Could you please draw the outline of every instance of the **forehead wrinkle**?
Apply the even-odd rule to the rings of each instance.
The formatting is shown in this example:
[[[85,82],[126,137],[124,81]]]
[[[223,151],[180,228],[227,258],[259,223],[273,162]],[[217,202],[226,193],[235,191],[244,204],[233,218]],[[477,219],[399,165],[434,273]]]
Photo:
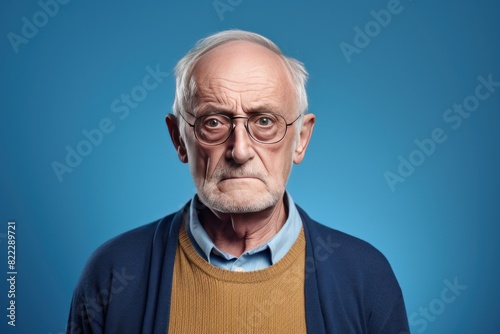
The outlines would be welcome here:
[[[197,85],[197,101],[195,109],[200,110],[206,109],[209,103],[217,107],[220,103],[220,109],[225,110],[229,108],[234,112],[250,110],[254,111],[272,106],[271,110],[275,111],[292,109],[295,103],[293,82],[282,60],[268,50],[252,44],[246,44],[250,48],[248,53],[242,49],[234,50],[233,45],[228,44],[215,48],[201,58],[195,67],[194,75]],[[259,54],[254,57],[250,55],[256,52],[255,48],[260,48]]]
[[[212,94],[220,92],[226,93],[231,92],[236,94],[249,93],[255,92],[255,93],[271,91],[268,93],[277,93],[274,91],[280,91],[282,87],[280,83],[271,79],[271,78],[265,76],[261,76],[261,81],[256,81],[250,82],[244,79],[237,80],[233,80],[220,78],[211,78],[207,80],[208,84],[204,87],[205,86],[203,82],[199,82],[199,90],[203,95],[203,91],[210,91]]]
[[[195,108],[195,112],[212,107],[216,109],[234,109],[238,104],[235,98],[228,95],[224,90],[216,92],[210,87],[206,88],[200,87],[197,93],[197,102]]]
[[[287,104],[286,92],[278,87],[271,86],[266,83],[253,83],[239,82],[217,78],[208,80],[208,85],[199,84],[198,86],[196,111],[200,111],[211,108],[231,111],[240,108],[244,111],[263,110],[278,110],[283,108],[276,98],[284,100]]]

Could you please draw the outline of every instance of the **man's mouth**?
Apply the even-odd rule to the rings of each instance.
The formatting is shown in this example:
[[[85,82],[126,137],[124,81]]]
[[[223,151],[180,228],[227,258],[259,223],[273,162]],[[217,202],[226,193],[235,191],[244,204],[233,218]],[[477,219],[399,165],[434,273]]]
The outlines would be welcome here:
[[[228,180],[236,180],[253,179],[259,179],[258,177],[254,176],[243,176],[237,175],[239,176],[226,176],[221,178],[221,181]]]

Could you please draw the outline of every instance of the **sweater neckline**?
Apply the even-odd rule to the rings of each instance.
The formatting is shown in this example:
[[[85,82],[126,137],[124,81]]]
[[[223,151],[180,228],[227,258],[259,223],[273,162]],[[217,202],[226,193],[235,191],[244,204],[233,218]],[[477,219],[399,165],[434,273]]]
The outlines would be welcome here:
[[[193,246],[183,225],[181,227],[179,237],[179,243],[182,250],[191,263],[208,275],[218,280],[230,282],[243,283],[252,283],[264,281],[280,275],[284,272],[300,258],[304,259],[306,251],[305,244],[305,237],[303,227],[296,240],[290,249],[284,257],[274,264],[267,268],[259,270],[242,272],[233,271],[219,268],[209,263],[201,257]]]

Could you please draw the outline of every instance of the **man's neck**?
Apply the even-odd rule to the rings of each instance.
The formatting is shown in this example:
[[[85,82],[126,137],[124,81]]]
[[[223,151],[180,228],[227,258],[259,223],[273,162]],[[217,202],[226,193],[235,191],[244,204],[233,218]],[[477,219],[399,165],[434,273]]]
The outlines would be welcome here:
[[[287,218],[286,206],[282,198],[275,206],[260,212],[250,213],[232,214],[215,212],[207,208],[200,213],[200,221],[210,238],[217,248],[227,253],[238,257],[245,252],[258,247],[265,243],[274,237],[284,224]]]

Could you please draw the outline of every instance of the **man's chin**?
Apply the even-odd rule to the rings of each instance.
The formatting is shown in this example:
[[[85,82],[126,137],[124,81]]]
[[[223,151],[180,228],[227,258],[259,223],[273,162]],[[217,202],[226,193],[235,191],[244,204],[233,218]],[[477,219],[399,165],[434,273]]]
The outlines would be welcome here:
[[[211,193],[209,194],[201,192],[198,193],[200,200],[208,207],[213,210],[223,213],[251,213],[263,211],[276,205],[279,200],[280,196],[274,196],[268,192],[263,194],[258,192],[257,193],[248,191],[248,189],[242,189],[240,190],[235,190],[228,193],[223,193],[217,194]]]
[[[224,179],[218,182],[217,183],[217,189],[222,193],[230,195],[228,196],[238,195],[238,193],[251,193],[249,194],[256,193],[267,192],[266,185],[263,181],[257,178],[249,178],[232,178]]]

